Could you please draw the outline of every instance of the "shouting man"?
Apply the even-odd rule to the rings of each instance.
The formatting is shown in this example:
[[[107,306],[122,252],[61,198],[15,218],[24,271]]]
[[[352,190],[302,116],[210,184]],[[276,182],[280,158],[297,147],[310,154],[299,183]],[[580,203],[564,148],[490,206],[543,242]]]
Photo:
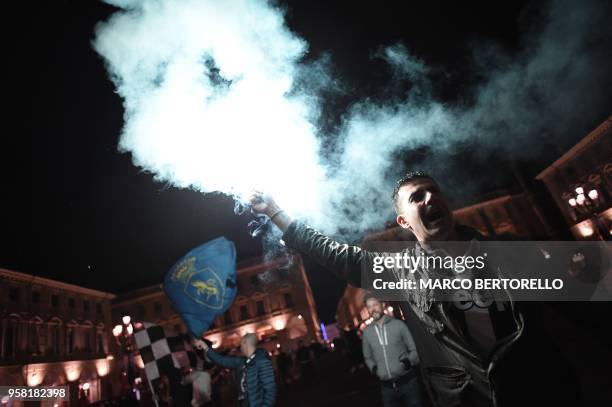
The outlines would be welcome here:
[[[537,311],[532,321],[528,321],[527,313],[509,298],[505,301],[493,301],[480,307],[463,308],[452,302],[435,300],[429,292],[408,292],[401,308],[416,342],[424,373],[424,379],[430,400],[437,406],[515,406],[538,405],[573,406],[581,404],[573,372],[556,347],[550,334],[544,332],[541,314]],[[412,249],[412,255],[437,251],[436,242],[451,241],[461,242],[457,250],[470,251],[486,238],[473,229],[456,224],[448,203],[435,180],[427,174],[417,172],[408,174],[398,181],[392,195],[397,224],[413,233],[417,241]],[[256,192],[251,198],[251,205],[254,211],[265,214],[284,232],[283,239],[287,246],[304,254],[353,285],[361,286],[362,263],[372,264],[372,259],[381,255],[353,246],[339,243],[298,221],[294,221],[268,196]],[[426,275],[429,270],[421,269],[415,274]],[[500,270],[501,266],[487,265],[492,270]]]

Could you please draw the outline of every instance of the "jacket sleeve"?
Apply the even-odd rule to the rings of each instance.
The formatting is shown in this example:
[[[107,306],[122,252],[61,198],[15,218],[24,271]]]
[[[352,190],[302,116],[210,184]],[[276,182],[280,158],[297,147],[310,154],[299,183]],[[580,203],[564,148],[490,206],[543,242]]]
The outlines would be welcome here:
[[[224,356],[218,353],[211,349],[206,352],[206,356],[214,363],[222,367],[229,368],[233,369],[238,368],[245,363],[245,357],[228,356]]]
[[[270,407],[274,405],[276,400],[276,384],[272,364],[270,359],[266,357],[257,362],[258,375],[263,391],[262,403],[262,407]]]
[[[283,239],[287,246],[296,250],[306,255],[325,267],[334,274],[354,286],[361,287],[361,272],[364,264],[371,264],[374,254],[358,247],[346,244],[341,244],[298,221],[293,221],[283,235]]]
[[[409,329],[406,324],[402,321],[398,321],[400,324],[401,328],[400,328],[402,340],[406,346],[408,350],[408,357],[412,365],[415,366],[419,364],[419,358],[415,343],[411,333]]]
[[[366,365],[371,372],[376,375],[376,371],[377,367],[375,362],[373,358],[373,351],[371,347],[371,345],[367,339],[364,334],[364,336],[362,342],[362,347],[364,359]]]

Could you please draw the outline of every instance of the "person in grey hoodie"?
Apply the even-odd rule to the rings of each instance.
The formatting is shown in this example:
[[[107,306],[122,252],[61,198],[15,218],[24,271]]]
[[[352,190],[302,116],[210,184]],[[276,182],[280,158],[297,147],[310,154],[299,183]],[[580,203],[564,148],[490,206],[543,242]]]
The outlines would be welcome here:
[[[423,407],[423,401],[418,373],[419,359],[414,341],[408,327],[404,322],[384,314],[384,306],[382,302],[370,293],[365,293],[364,298],[364,303],[373,322],[364,330],[362,346],[365,362],[370,371],[378,376],[381,381],[381,390],[384,407]]]

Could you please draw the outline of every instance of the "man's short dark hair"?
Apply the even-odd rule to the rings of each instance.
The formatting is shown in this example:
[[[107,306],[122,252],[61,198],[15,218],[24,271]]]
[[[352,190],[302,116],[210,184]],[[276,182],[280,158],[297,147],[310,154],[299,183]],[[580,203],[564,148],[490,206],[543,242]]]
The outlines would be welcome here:
[[[401,188],[416,179],[429,179],[435,182],[434,178],[428,174],[420,171],[412,171],[407,173],[401,178],[397,181],[392,194],[392,201],[395,211],[399,213],[398,195]]]
[[[382,303],[383,301],[379,299],[375,294],[370,291],[364,291],[362,298],[362,302],[365,306],[367,302],[367,301],[371,299],[374,299],[379,302]]]

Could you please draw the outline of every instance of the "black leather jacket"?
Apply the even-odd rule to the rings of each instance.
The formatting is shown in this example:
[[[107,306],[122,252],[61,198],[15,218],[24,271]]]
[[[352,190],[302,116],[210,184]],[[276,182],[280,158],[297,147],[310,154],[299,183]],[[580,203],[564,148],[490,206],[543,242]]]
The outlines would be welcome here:
[[[508,312],[498,317],[506,320],[507,331],[502,340],[498,340],[492,353],[484,358],[467,339],[460,315],[449,302],[415,302],[408,299],[401,304],[402,312],[415,340],[420,357],[424,381],[433,406],[480,406],[569,405],[581,405],[577,398],[576,381],[561,355],[547,337],[536,329],[526,330],[525,314],[536,315],[531,319],[541,319],[541,308],[534,313],[528,308],[519,310],[517,304],[510,300]],[[342,244],[295,220],[282,237],[286,245],[311,258],[342,279],[355,286],[360,286],[362,265],[376,254],[351,245]],[[486,239],[475,230],[465,227],[458,227],[457,231],[465,240]],[[542,325],[537,320],[528,326],[538,327]],[[491,318],[497,318],[493,312]]]

